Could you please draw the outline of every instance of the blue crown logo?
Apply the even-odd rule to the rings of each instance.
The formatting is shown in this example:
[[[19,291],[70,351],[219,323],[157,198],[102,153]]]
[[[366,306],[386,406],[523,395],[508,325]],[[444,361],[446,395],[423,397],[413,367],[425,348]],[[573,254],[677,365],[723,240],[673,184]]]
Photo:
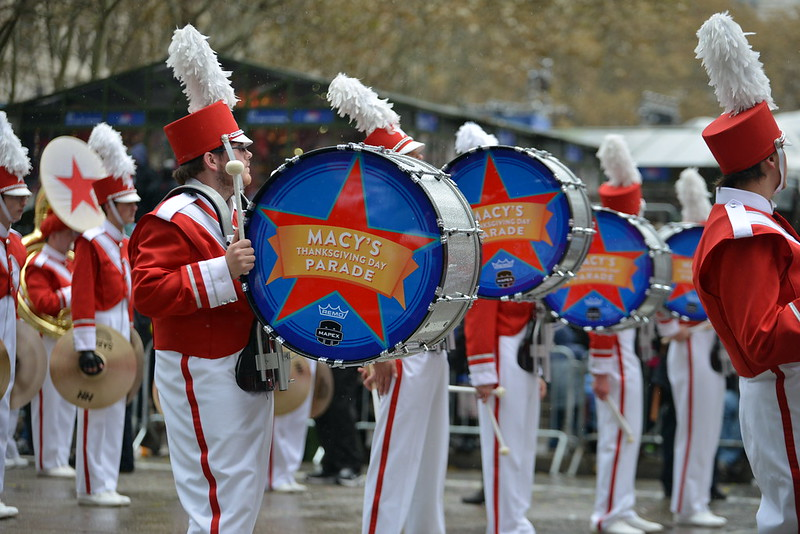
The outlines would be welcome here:
[[[350,310],[342,310],[338,305],[334,308],[327,304],[324,308],[318,304],[318,308],[320,315],[334,318],[339,319],[345,319]]]
[[[600,298],[596,297],[587,297],[584,301],[585,304],[590,307],[598,307],[602,305],[604,301]]]
[[[507,269],[513,267],[515,262],[513,259],[505,259],[492,262],[492,266],[497,270],[502,269]]]

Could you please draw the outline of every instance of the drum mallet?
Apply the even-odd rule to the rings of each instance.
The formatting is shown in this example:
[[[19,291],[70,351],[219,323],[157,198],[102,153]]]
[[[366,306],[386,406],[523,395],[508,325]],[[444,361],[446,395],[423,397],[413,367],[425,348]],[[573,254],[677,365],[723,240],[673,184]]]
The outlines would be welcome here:
[[[495,436],[500,446],[499,453],[502,455],[507,455],[511,452],[508,446],[507,446],[500,430],[498,422],[492,409],[486,402],[482,402],[485,406],[491,422]],[[465,386],[460,386],[451,385],[447,388],[451,392],[456,392],[475,393],[476,391],[475,387]],[[499,386],[492,391],[492,393],[495,397],[500,398],[505,394],[506,390],[501,386]]]
[[[621,413],[615,401],[608,395],[604,400],[617,424],[626,436],[627,442],[632,443],[635,439],[629,423]]]
[[[239,240],[243,240],[245,237],[242,206],[241,199],[243,187],[242,174],[245,168],[244,163],[236,158],[229,140],[228,135],[222,135],[221,139],[229,159],[225,166],[225,172],[233,177],[234,193],[234,202],[237,212],[237,231]]]

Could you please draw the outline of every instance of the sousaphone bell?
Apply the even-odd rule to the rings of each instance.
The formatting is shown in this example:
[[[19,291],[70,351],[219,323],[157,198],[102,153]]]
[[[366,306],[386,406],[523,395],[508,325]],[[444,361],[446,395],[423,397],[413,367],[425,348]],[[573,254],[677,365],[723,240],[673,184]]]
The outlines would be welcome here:
[[[104,362],[104,367],[97,375],[88,375],[79,368],[79,353],[73,349],[73,329],[69,330],[56,344],[51,355],[50,372],[55,387],[65,400],[81,408],[88,409],[97,409],[109,406],[127,396],[133,386],[137,372],[137,361],[132,344],[117,331],[105,325],[96,325],[96,352]]]

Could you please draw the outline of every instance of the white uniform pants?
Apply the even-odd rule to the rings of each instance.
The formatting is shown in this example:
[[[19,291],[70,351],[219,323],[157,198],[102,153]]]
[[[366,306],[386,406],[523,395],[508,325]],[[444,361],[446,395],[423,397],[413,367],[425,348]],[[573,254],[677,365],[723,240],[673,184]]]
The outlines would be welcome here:
[[[235,381],[235,367],[239,353],[216,359],[208,359],[183,355],[175,352],[158,350],[156,354],[155,380],[165,420],[172,468],[179,500],[189,517],[187,533],[252,533],[255,527],[267,482],[269,451],[273,421],[272,393],[249,393],[240,389]]]
[[[515,336],[502,336],[498,337],[497,361],[499,386],[505,387],[506,393],[502,398],[492,397],[485,405],[478,400],[482,468],[487,522],[486,534],[525,534],[534,533],[535,529],[526,515],[530,506],[533,486],[540,409],[539,378],[537,374],[524,371],[518,364],[517,352],[525,332],[524,328]],[[499,443],[495,436],[492,424],[488,414],[489,409],[493,410],[504,440],[510,451],[508,455],[501,455]]]
[[[399,374],[392,382],[388,394],[381,399],[365,483],[362,528],[362,534],[444,534],[445,528],[443,500],[447,461],[449,434],[448,398],[449,366],[444,350],[419,354],[395,360]]]
[[[31,401],[31,418],[35,466],[38,473],[44,470],[69,465],[69,460],[76,419],[77,407],[64,399],[58,392],[53,384],[49,370],[49,364],[53,348],[58,340],[44,335],[42,339],[46,349],[48,365],[44,381],[41,389]]]
[[[316,360],[309,360],[311,386],[307,396],[301,405],[291,412],[275,416],[273,429],[269,471],[269,487],[273,488],[295,482],[295,474],[300,467],[304,454],[312,401],[314,393],[314,382],[316,374]]]
[[[615,366],[609,374],[611,385],[609,397],[615,401],[621,413],[630,425],[634,438],[633,442],[629,442],[618,425],[606,403],[598,399],[596,403],[598,434],[596,459],[597,467],[596,497],[591,520],[592,525],[601,527],[617,520],[632,517],[635,513],[635,479],[640,447],[643,422],[643,403],[642,374],[640,361],[632,350],[614,350]],[[635,329],[626,329],[617,334],[620,346],[625,344],[632,348],[635,338]]]
[[[693,332],[685,342],[672,341],[668,350],[667,361],[668,376],[671,386],[676,415],[676,429],[674,443],[673,481],[670,511],[682,517],[709,510],[710,494],[715,459],[721,431],[724,404],[725,380],[722,374],[715,371],[711,368],[710,356],[716,337],[714,330],[701,330]]]
[[[76,462],[76,490],[78,495],[96,494],[108,491],[116,491],[119,473],[124,426],[126,398],[124,395],[119,401],[105,408],[88,410],[79,408],[77,412]],[[98,325],[106,325],[114,329],[126,339],[130,339],[130,319],[127,300],[123,299],[116,306],[104,311],[96,311],[95,320]]]
[[[0,338],[5,346],[10,359],[10,381],[7,389],[0,399],[0,436],[7,436],[9,431],[10,407],[10,393],[13,387],[15,375],[16,355],[16,302],[10,295],[0,299]],[[4,488],[5,462],[7,439],[0,439],[0,495]]]
[[[740,377],[740,421],[744,445],[754,475],[762,494],[760,506],[756,516],[759,534],[780,534],[797,533],[800,526],[800,472],[798,457],[798,445],[800,441],[800,363],[784,364],[773,371],[767,371],[753,378]]]

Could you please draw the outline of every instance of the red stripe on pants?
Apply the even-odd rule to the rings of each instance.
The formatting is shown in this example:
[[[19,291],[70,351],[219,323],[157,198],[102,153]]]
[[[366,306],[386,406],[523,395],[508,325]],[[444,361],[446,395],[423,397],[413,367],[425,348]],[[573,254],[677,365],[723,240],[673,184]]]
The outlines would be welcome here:
[[[185,382],[185,388],[192,415],[195,434],[200,452],[200,461],[203,473],[209,485],[209,502],[212,513],[212,519],[210,530],[211,534],[218,534],[221,511],[217,496],[217,483],[208,463],[208,448],[204,435],[197,402],[193,387],[193,380],[188,367],[189,356],[183,355],[181,361],[181,369]]]

